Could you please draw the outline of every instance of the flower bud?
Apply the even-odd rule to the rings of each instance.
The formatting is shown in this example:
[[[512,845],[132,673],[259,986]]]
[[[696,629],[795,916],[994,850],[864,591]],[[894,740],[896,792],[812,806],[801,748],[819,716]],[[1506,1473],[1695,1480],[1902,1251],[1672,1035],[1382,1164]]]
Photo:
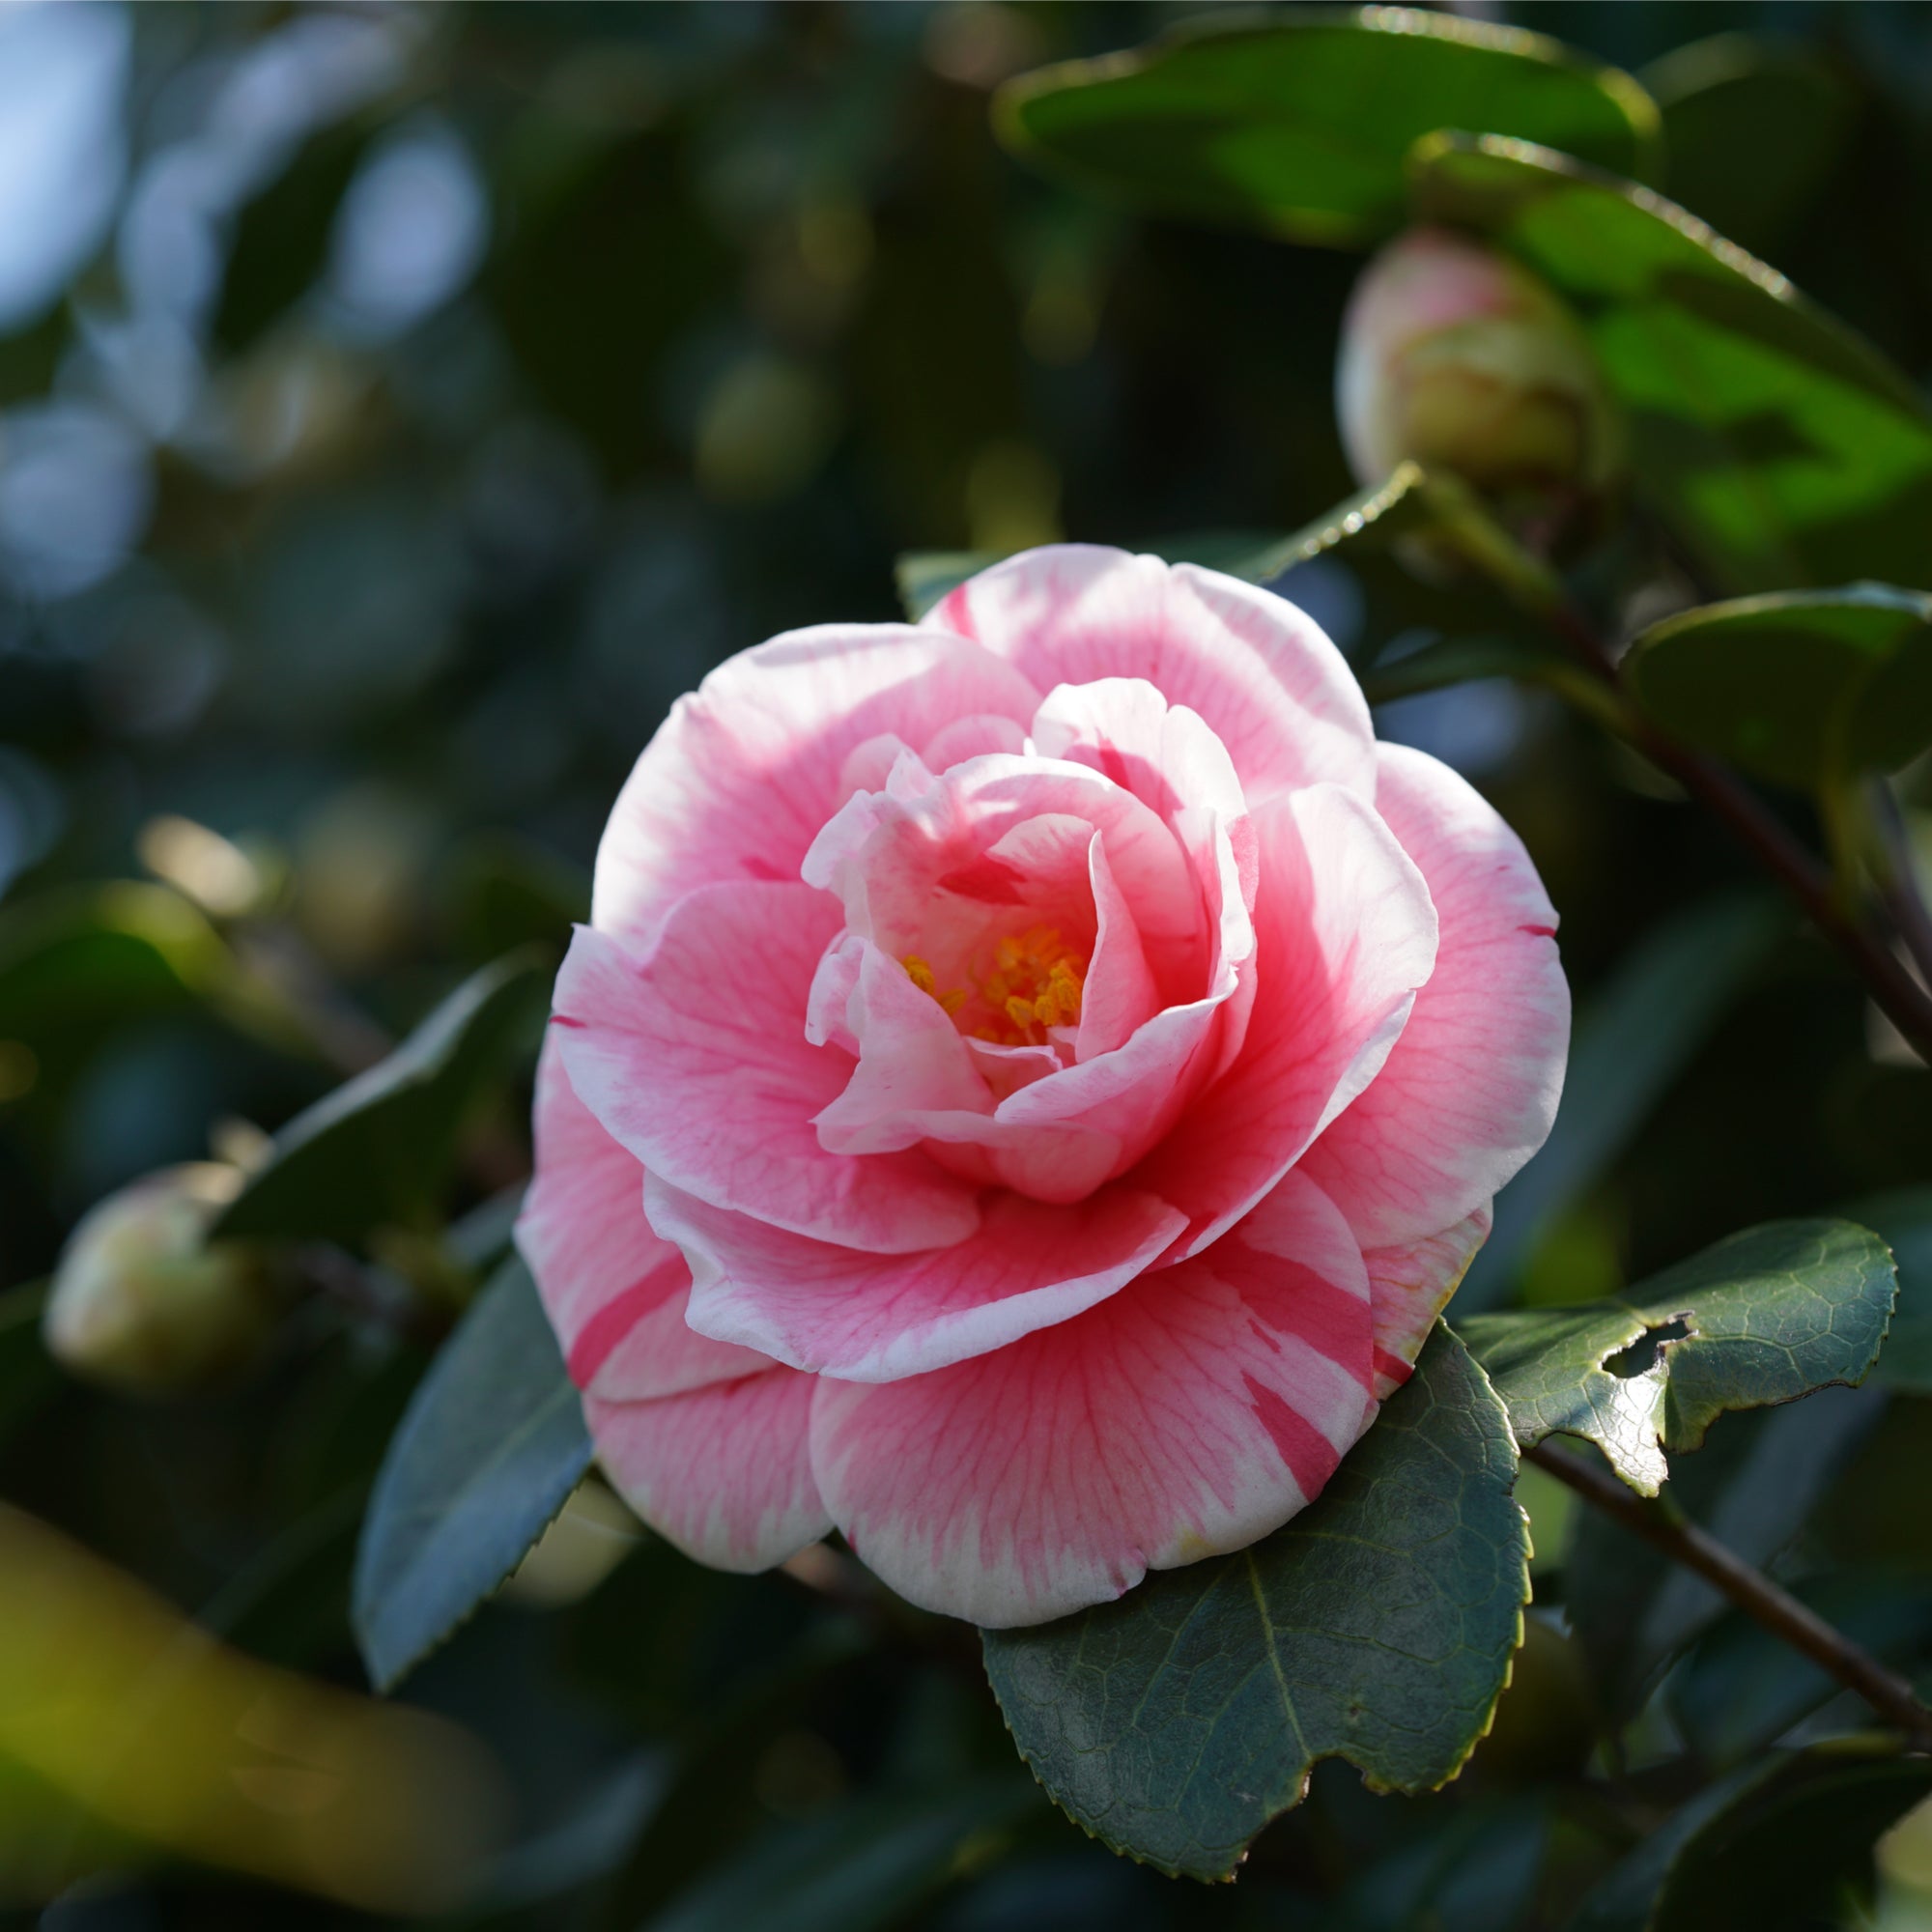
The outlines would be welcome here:
[[[1344,319],[1336,404],[1350,468],[1365,486],[1380,483],[1405,458],[1453,471],[1481,493],[1520,539],[1545,553],[1598,523],[1622,469],[1622,425],[1582,327],[1553,291],[1511,258],[1451,230],[1419,227],[1399,237],[1374,258],[1356,285]]]
[[[100,1201],[75,1227],[61,1257],[43,1318],[43,1337],[50,1352],[79,1378],[148,1394],[179,1391],[222,1378],[256,1356],[272,1324],[280,1298],[272,1272],[258,1250],[244,1243],[207,1241],[207,1231],[220,1209],[240,1192],[242,1170],[214,1163],[192,1163],[158,1171]]]

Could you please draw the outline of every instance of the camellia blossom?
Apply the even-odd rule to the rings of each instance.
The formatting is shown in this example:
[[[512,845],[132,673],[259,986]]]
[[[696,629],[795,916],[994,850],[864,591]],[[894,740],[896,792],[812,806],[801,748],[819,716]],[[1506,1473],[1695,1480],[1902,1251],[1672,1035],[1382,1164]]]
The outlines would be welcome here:
[[[747,1571],[775,1565],[835,1527],[907,1600],[994,1627],[1042,1621],[1122,1594],[1146,1573],[1247,1546],[1310,1502],[1398,1384],[1489,1228],[1491,1197],[1547,1137],[1562,1082],[1570,1012],[1548,899],[1517,837],[1461,778],[1417,751],[1376,743],[1362,692],[1329,639],[1291,602],[1208,570],[1071,545],[1020,554],[961,584],[919,625],[825,626],[786,635],[730,660],[671,711],[619,797],[598,856],[593,911],[562,967],[537,1090],[537,1172],[519,1230],[609,1476],[646,1521],[703,1562]]]

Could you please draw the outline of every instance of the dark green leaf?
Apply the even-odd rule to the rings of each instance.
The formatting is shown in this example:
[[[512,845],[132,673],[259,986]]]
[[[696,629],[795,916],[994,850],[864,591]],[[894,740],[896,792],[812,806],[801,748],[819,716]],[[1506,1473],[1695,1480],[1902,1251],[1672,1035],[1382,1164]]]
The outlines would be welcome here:
[[[1553,1222],[1599,1182],[1627,1148],[1787,925],[1781,905],[1755,893],[1718,897],[1660,924],[1635,947],[1585,1009],[1576,1032],[1559,1117],[1545,1147],[1496,1200],[1494,1230],[1459,1290],[1457,1308],[1467,1313],[1492,1304],[1506,1293],[1519,1265]]]
[[[999,1834],[1039,1802],[1031,1786],[1003,1777],[919,1793],[876,1793],[851,1801],[819,1817],[773,1832],[710,1875],[648,1923],[650,1932],[864,1932],[900,1922],[959,1874],[969,1850],[983,1856],[997,1852]]]
[[[1870,1901],[1874,1843],[1889,1826],[1932,1790],[1932,1758],[1908,1757],[1873,1739],[1843,1739],[1800,1752],[1776,1754],[1700,1794],[1617,1867],[1572,1919],[1569,1932],[1709,1932],[1716,1926],[1752,1926],[1767,1932],[1854,1921],[1844,1916],[1852,1895]]]
[[[1745,246],[1760,251],[1773,247],[1814,207],[1850,130],[1856,99],[1842,74],[1817,52],[1799,44],[1732,32],[1719,34],[1674,49],[1642,71],[1639,77],[1662,110],[1670,189],[1683,206]]]
[[[1719,1413],[1790,1402],[1830,1384],[1858,1384],[1875,1362],[1895,1297],[1896,1278],[1889,1249],[1872,1232],[1843,1220],[1776,1222],[1731,1236],[1634,1289],[1627,1300],[1471,1316],[1458,1329],[1506,1405],[1519,1444],[1525,1449],[1558,1432],[1595,1442],[1630,1487],[1653,1496],[1670,1474],[1663,1452],[1696,1449]]]
[[[1415,139],[1443,127],[1522,136],[1633,175],[1646,172],[1658,128],[1656,106],[1628,74],[1586,61],[1541,35],[1442,14],[1376,6],[1350,13],[1315,13],[1255,24],[1188,25],[1135,52],[1051,68],[1009,82],[995,101],[996,126],[1009,148],[1073,181],[1163,214],[1257,228],[1299,242],[1345,246],[1370,244],[1401,224],[1405,156]]]
[[[1644,706],[1670,733],[1773,781],[1818,790],[1841,776],[1898,769],[1932,746],[1932,597],[1881,584],[1860,584],[1828,593],[1795,592],[1747,598],[1688,611],[1651,627],[1636,639],[1629,661],[1630,676]]]
[[[417,1220],[429,1210],[460,1150],[461,1136],[478,1105],[517,1053],[529,1047],[550,981],[550,955],[532,949],[507,957],[471,977],[430,1014],[393,1053],[298,1116],[276,1135],[273,1154],[220,1218],[213,1232],[219,1237],[357,1239],[381,1224]]]
[[[1696,1455],[1677,1462],[1668,1490],[1673,1503],[1747,1561],[1766,1565],[1789,1545],[1884,1414],[1885,1403],[1875,1390],[1830,1388],[1802,1403],[1736,1416]],[[1564,1571],[1565,1596],[1572,1623],[1608,1716],[1621,1722],[1638,1711],[1665,1662],[1725,1611],[1725,1600],[1708,1585],[1601,1512],[1577,1511]]]
[[[354,1625],[372,1681],[385,1690],[458,1627],[508,1577],[560,1509],[588,1465],[591,1452],[578,1400],[526,1267],[513,1259],[495,1275],[426,1374],[390,1446],[365,1519],[354,1579]]]
[[[0,1442],[4,1442],[55,1390],[61,1378],[41,1339],[41,1321],[49,1287],[44,1281],[25,1284],[0,1293]]]
[[[985,1634],[986,1667],[1018,1747],[1057,1804],[1106,1844],[1175,1875],[1228,1877],[1260,1829],[1302,1798],[1311,1767],[1321,1757],[1346,1757],[1378,1790],[1433,1790],[1454,1776],[1487,1727],[1520,1636],[1527,1578],[1524,1520],[1511,1494],[1516,1460],[1504,1410],[1463,1347],[1438,1326],[1406,1384],[1311,1507],[1251,1549],[1151,1577],[1120,1601],[1046,1626]]]
[[[1386,703],[1411,696],[1471,681],[1507,677],[1582,693],[1596,682],[1579,669],[1531,645],[1500,638],[1447,638],[1393,661],[1379,662],[1361,675],[1364,692],[1373,705]]]
[[[1558,288],[1578,311],[1630,420],[1636,485],[1718,584],[1730,593],[1831,585],[1866,578],[1914,584],[1926,575],[1924,531],[1932,522],[1932,421],[1913,385],[1864,342],[1795,291],[1783,277],[1662,197],[1522,142],[1456,134],[1422,141],[1411,162],[1416,215],[1485,231]]]
[[[1932,1395],[1932,1186],[1897,1190],[1863,1199],[1847,1210],[1851,1217],[1873,1229],[1892,1247],[1898,1271],[1898,1299],[1874,1378],[1888,1387],[1915,1395]]]

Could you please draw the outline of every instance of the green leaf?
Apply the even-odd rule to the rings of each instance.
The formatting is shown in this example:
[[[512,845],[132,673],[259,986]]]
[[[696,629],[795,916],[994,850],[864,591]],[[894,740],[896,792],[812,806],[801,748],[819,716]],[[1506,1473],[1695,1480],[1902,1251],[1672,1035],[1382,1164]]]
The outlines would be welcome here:
[[[539,949],[509,955],[471,977],[437,1008],[393,1053],[297,1117],[275,1136],[273,1154],[215,1223],[214,1237],[357,1239],[379,1225],[418,1221],[428,1213],[460,1151],[461,1136],[480,1102],[516,1053],[530,1046],[551,979],[551,956]]]
[[[1878,1356],[1894,1298],[1897,1280],[1889,1249],[1872,1232],[1846,1221],[1811,1220],[1772,1223],[1736,1234],[1643,1283],[1625,1300],[1471,1316],[1458,1329],[1503,1401],[1521,1448],[1558,1432],[1597,1443],[1623,1481],[1645,1495],[1655,1495],[1670,1473],[1663,1453],[1697,1449],[1719,1413],[1790,1402],[1827,1385],[1861,1383]],[[1639,1365],[1619,1359],[1654,1332],[1654,1359]]]
[[[526,1267],[512,1259],[494,1276],[426,1374],[387,1452],[362,1529],[354,1581],[352,1621],[373,1683],[386,1690],[455,1630],[507,1577],[559,1511],[589,1464],[591,1451],[579,1402]]]
[[[1034,1789],[1010,1776],[913,1793],[876,1792],[843,1803],[825,1815],[772,1833],[739,1853],[649,1921],[651,1932],[863,1932],[900,1923],[980,1858],[997,1853],[1000,1837],[1039,1802]]]
[[[1846,1212],[1877,1233],[1892,1247],[1898,1273],[1898,1300],[1874,1378],[1889,1388],[1913,1395],[1932,1395],[1932,1187],[1923,1186],[1897,1190],[1862,1199]]]
[[[1107,1845],[1176,1876],[1229,1877],[1263,1826],[1302,1799],[1313,1764],[1329,1755],[1348,1758],[1377,1790],[1431,1791],[1454,1776],[1487,1728],[1519,1639],[1528,1588],[1524,1520],[1511,1493],[1517,1462],[1503,1408],[1460,1341],[1438,1325],[1406,1383],[1310,1507],[1250,1549],[1152,1576],[1119,1601],[1044,1626],[984,1634],[986,1667],[1017,1746],[1056,1803]]]
[[[1897,770],[1932,746],[1932,596],[1867,582],[1826,593],[1795,592],[1750,597],[1687,611],[1650,627],[1636,639],[1628,662],[1629,676],[1643,706],[1669,733],[1775,781],[1818,791],[1842,776]]]
[[[1496,240],[1562,292],[1582,318],[1612,389],[1629,414],[1636,486],[1716,582],[1729,593],[1833,585],[1866,578],[1911,584],[1926,576],[1924,531],[1932,522],[1932,420],[1915,387],[1882,356],[1776,273],[1663,198],[1526,142],[1446,133],[1420,142],[1410,163],[1416,217],[1473,227]]]
[[[1558,1122],[1543,1149],[1496,1199],[1494,1230],[1458,1291],[1458,1310],[1473,1312],[1503,1297],[1519,1266],[1548,1228],[1608,1173],[1788,925],[1780,903],[1753,892],[1718,897],[1660,923],[1635,946],[1585,1008],[1576,1031]]]
[[[37,1280],[0,1293],[0,1445],[33,1414],[59,1387],[61,1377],[42,1341],[41,1321],[48,1293],[48,1283]]]
[[[1317,12],[1255,24],[1188,24],[1137,51],[1049,68],[1009,82],[995,99],[995,128],[1013,152],[1073,181],[1160,214],[1261,229],[1298,242],[1340,246],[1369,245],[1402,224],[1405,157],[1413,141],[1436,128],[1466,128],[1527,137],[1628,174],[1647,172],[1660,126],[1655,105],[1629,74],[1588,61],[1542,35],[1437,14],[1374,6],[1353,12]]]
[[[1727,31],[1676,48],[1642,70],[1639,78],[1661,108],[1670,187],[1676,200],[1728,237],[1756,251],[1776,246],[1816,204],[1851,130],[1857,98],[1841,71],[1803,44]]]
[[[1569,1932],[1708,1932],[1715,1926],[1791,1927],[1846,1923],[1847,1892],[1869,1899],[1873,1879],[1872,1849],[1879,1836],[1932,1789],[1932,1758],[1906,1756],[1878,1739],[1847,1738],[1798,1752],[1774,1754],[1699,1794],[1614,1869],[1570,1921]]]

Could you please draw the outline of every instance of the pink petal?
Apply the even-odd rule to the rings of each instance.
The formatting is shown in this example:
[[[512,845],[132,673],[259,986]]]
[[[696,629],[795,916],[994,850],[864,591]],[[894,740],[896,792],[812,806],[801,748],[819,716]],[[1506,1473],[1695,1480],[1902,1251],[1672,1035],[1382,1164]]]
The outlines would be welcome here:
[[[793,879],[812,839],[854,788],[843,777],[846,759],[867,741],[891,733],[907,745],[921,746],[962,718],[987,713],[1025,722],[1038,702],[1038,694],[1018,670],[993,656],[922,627],[823,626],[788,634],[730,659],[678,704],[644,751],[617,801],[598,853],[592,923],[635,940],[648,939],[671,904],[686,892],[722,881]]]
[[[1344,659],[1315,622],[1287,600],[1216,573],[1100,547],[1068,545],[1036,550],[997,564],[958,586],[926,616],[925,625],[973,639],[1014,663],[1040,690],[1114,677],[1145,679],[1175,704],[1195,710],[1226,745],[1252,807],[1285,790],[1328,780],[1370,797],[1374,794],[1374,739],[1366,702]]]
[[[1371,1251],[1365,1255],[1372,1290],[1375,1335],[1376,1396],[1381,1400],[1406,1381],[1437,1316],[1453,1294],[1491,1230],[1491,1211],[1486,1205],[1453,1227],[1423,1239]]]
[[[1107,861],[1103,837],[1095,834],[1089,846],[1089,884],[1096,914],[1096,934],[1085,984],[1075,1048],[1075,1060],[1084,1062],[1117,1049],[1158,1009],[1156,989],[1131,908]]]
[[[1543,1144],[1554,1120],[1566,1065],[1571,1002],[1554,937],[1557,917],[1520,839],[1489,803],[1453,771],[1418,751],[1384,745],[1376,808],[1425,877],[1441,927],[1435,964],[1400,1039],[1374,1082],[1309,1151],[1303,1164],[1347,1213],[1366,1247],[1422,1238],[1460,1220],[1490,1200]]]
[[[1110,1188],[1074,1207],[1052,1208],[1007,1193],[990,1198],[980,1233],[956,1246],[915,1256],[870,1256],[805,1239],[746,1216],[724,1213],[654,1181],[649,1195],[652,1223],[679,1244],[691,1262],[695,1284],[689,1317],[705,1334],[748,1345],[801,1369],[868,1382],[918,1375],[1007,1345],[1047,1324],[1064,1321],[1118,1291],[1155,1259],[1182,1226],[1180,1215],[1151,1196]]]
[[[601,1397],[663,1396],[766,1367],[763,1357],[694,1333],[683,1319],[691,1276],[677,1248],[653,1234],[643,1210],[644,1173],[636,1159],[608,1135],[570,1089],[554,1034],[546,1042],[537,1072],[535,1116],[536,1168],[517,1227],[517,1244],[530,1268],[577,1385]]]
[[[1318,1135],[1379,1072],[1433,968],[1436,940],[1435,916],[1423,878],[1372,808],[1337,786],[1321,784],[1272,802],[1254,814],[1261,870],[1254,910],[1258,938],[1252,1011],[1239,1058],[1199,1098],[1171,1135],[1132,1172],[1131,1180],[1186,1209],[1194,1223],[1177,1254],[1195,1253],[1244,1215],[1300,1159]]]
[[[1199,1258],[1139,1280],[1082,1315],[950,1368],[878,1385],[821,1379],[810,1423],[813,1468],[833,1516],[863,1560],[910,1602],[995,1628],[1042,1621],[1122,1595],[1146,1573],[1241,1548],[1284,1522],[1317,1493],[1370,1419],[1370,1304],[1367,1272],[1345,1221],[1313,1184],[1291,1176],[1242,1228]]]
[[[849,1080],[854,1062],[837,1047],[810,1045],[803,1028],[816,962],[841,925],[837,902],[802,884],[740,882],[698,888],[674,906],[650,952],[640,957],[602,931],[579,927],[559,978],[554,1014],[571,1085],[608,1131],[647,1167],[682,1190],[810,1236],[874,1252],[905,1252],[952,1244],[974,1232],[980,1215],[971,1190],[916,1153],[843,1158],[822,1148],[811,1122]]]
[[[767,1570],[822,1537],[832,1525],[809,1465],[808,1433],[814,1379],[782,1367],[696,1390],[645,1402],[613,1402],[587,1396],[583,1409],[599,1459],[612,1485],[643,1521],[696,1560],[738,1573]]]

